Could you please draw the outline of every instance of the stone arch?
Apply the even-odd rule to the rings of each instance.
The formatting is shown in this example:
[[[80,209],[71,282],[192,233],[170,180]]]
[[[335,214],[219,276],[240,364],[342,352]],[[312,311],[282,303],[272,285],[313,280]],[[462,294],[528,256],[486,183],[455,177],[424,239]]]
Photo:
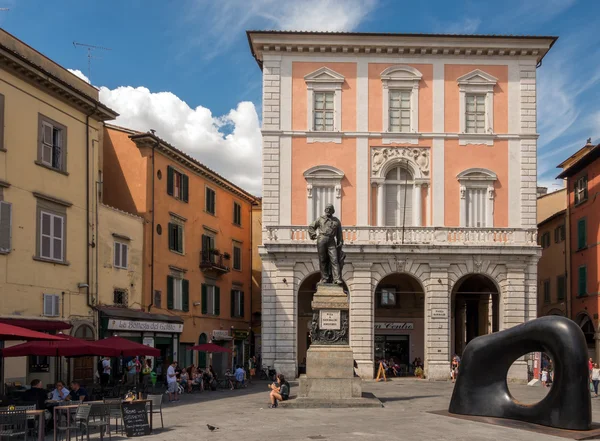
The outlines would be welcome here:
[[[588,352],[593,352],[595,349],[595,335],[597,331],[594,321],[587,311],[581,311],[575,316],[575,321],[578,325],[584,334],[588,348]]]
[[[427,279],[429,278],[429,265],[424,263],[415,262],[409,259],[391,259],[386,262],[375,263],[372,268],[371,281],[371,287],[372,295],[374,295],[374,291],[381,280],[388,275],[395,273],[409,275],[416,279],[425,293],[427,292],[425,288]]]
[[[486,276],[495,284],[499,294],[502,295],[506,279],[506,269],[504,265],[495,263],[490,260],[484,260],[478,256],[474,256],[469,262],[454,264],[450,266],[448,274],[448,283],[449,295],[451,295],[457,282],[466,276],[474,274],[480,274]]]
[[[71,333],[72,336],[88,340],[96,340],[97,338],[96,331],[94,327],[91,323],[83,322],[79,322],[81,323],[76,324],[72,330]]]
[[[375,176],[381,179],[385,179],[389,171],[396,167],[400,166],[405,168],[412,174],[413,180],[428,179],[428,176],[425,176],[423,172],[423,167],[416,162],[419,158],[420,153],[422,153],[420,149],[415,149],[415,153],[410,153],[405,156],[398,156],[389,158],[382,164],[378,174]]]

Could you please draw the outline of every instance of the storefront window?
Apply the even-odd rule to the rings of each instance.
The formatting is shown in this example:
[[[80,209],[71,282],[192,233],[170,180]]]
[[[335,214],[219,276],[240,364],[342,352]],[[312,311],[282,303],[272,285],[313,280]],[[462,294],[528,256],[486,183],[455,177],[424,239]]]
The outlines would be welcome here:
[[[383,306],[395,306],[396,304],[396,295],[395,290],[391,289],[382,289],[380,293],[380,305]]]

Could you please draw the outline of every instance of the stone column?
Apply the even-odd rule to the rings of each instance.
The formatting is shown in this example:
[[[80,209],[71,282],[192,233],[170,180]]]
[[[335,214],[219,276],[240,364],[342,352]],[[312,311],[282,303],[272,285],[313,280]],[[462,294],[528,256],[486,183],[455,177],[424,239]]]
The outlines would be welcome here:
[[[526,268],[523,264],[513,263],[506,264],[507,270],[505,287],[501,295],[502,321],[502,329],[507,329],[525,322],[526,314],[526,299],[525,272]],[[508,381],[519,382],[527,381],[527,364],[523,356],[514,362],[508,373],[507,377]]]
[[[275,306],[276,350],[274,366],[278,373],[282,373],[289,378],[295,378],[297,374],[296,348],[297,344],[297,326],[296,295],[294,283],[294,262],[277,262],[277,273],[275,286],[276,292]]]
[[[263,365],[268,366],[274,366],[276,354],[276,310],[277,300],[275,285],[276,287],[277,268],[265,253],[261,254],[262,268],[262,289],[261,310],[262,314],[261,333],[261,356]]]
[[[385,226],[385,187],[382,182],[378,182],[377,185],[377,226]]]
[[[371,272],[372,262],[353,262],[353,283],[350,294],[350,346],[353,348],[354,358],[357,362],[359,375],[364,379],[369,379],[373,378],[374,370],[373,347],[374,343],[374,327],[373,316],[374,312],[373,303]]]
[[[448,276],[448,264],[430,264],[429,278],[425,280],[425,358],[424,362],[426,379],[435,380],[447,380],[449,376],[451,337],[450,327],[451,323],[449,287]]]
[[[422,198],[421,183],[416,181],[414,185],[413,202],[413,216],[414,226],[418,227],[422,226]]]

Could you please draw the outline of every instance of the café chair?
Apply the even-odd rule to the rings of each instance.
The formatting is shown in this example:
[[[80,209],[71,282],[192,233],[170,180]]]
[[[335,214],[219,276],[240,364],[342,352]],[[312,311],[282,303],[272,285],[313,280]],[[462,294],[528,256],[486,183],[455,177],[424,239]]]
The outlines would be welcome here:
[[[118,398],[114,399],[110,399],[104,399],[104,404],[108,407],[109,423],[112,418],[116,419],[115,420],[115,428],[116,432],[119,432],[119,420],[122,420],[122,416],[121,409],[122,399]],[[121,433],[123,433],[123,427],[121,427]]]
[[[66,433],[72,430],[76,432],[76,440],[77,438],[77,432],[82,432],[83,427],[83,423],[89,419],[89,415],[91,410],[91,405],[87,404],[79,404],[76,411],[73,422],[67,420],[63,422],[61,417],[57,419],[60,421],[55,421],[56,429],[58,433],[58,439],[61,440],[61,434],[65,434],[66,439]],[[83,438],[83,432],[82,434],[82,440]],[[89,432],[88,434],[88,440],[89,438]]]
[[[88,415],[88,419],[81,424],[86,428],[87,438],[89,441],[89,437],[90,429],[98,428],[100,432],[100,439],[103,440],[104,432],[106,429],[109,435],[109,439],[112,439],[110,428],[110,406],[103,403],[92,403],[90,411]]]
[[[0,411],[0,439],[19,437],[24,437],[25,441],[27,440],[27,418],[26,411],[22,410],[10,410],[6,411]]]
[[[152,414],[156,413],[160,414],[161,422],[161,426],[164,430],[163,416],[162,411],[163,394],[157,395],[155,395],[149,394],[146,398],[152,402]],[[150,403],[147,403],[147,408],[149,412],[149,409]]]

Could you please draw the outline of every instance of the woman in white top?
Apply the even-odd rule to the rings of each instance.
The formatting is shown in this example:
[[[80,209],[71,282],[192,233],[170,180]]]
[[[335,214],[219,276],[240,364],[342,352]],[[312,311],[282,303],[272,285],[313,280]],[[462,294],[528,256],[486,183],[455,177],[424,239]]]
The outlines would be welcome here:
[[[546,368],[543,368],[542,372],[541,373],[541,378],[542,386],[545,387],[548,380],[548,372]]]
[[[596,398],[598,395],[598,387],[600,380],[600,371],[598,363],[594,363],[592,371],[591,374],[591,378],[593,385]]]

